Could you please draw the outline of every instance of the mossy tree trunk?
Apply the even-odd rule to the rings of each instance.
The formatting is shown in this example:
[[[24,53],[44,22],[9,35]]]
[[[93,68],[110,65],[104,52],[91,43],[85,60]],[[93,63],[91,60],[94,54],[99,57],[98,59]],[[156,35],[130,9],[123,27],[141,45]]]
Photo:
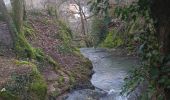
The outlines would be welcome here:
[[[13,44],[12,47],[14,46],[14,42],[16,39],[17,30],[15,28],[14,23],[12,19],[8,13],[7,9],[3,0],[0,0],[0,11],[2,14],[3,18],[7,24],[9,29],[10,35],[11,35]]]
[[[7,10],[7,9],[3,0],[0,0],[0,11],[1,11],[3,16],[5,19],[5,20],[8,24],[9,30],[13,39],[13,44],[12,49],[13,47],[16,53],[19,57],[24,57],[35,58],[36,54],[36,50],[30,45],[25,37],[23,29],[23,17],[24,11],[23,0],[11,0],[12,8],[12,19],[11,17]]]
[[[11,0],[12,10],[13,11],[12,15],[14,23],[19,34],[22,34],[23,32],[23,23],[24,9],[24,5],[23,7],[24,3],[24,0]]]
[[[24,0],[23,3],[23,20],[25,21],[27,19],[27,15],[26,6],[26,1]]]
[[[0,12],[2,12],[2,15],[5,20],[5,21],[8,25],[8,26],[10,33],[11,36],[13,41],[13,46],[11,47],[15,48],[16,44],[15,44],[17,40],[19,34],[22,36],[24,36],[23,29],[23,19],[24,15],[23,17],[24,11],[24,4],[23,6],[24,1],[22,0],[11,0],[12,8],[12,17],[10,16],[4,2],[4,0],[0,0]]]

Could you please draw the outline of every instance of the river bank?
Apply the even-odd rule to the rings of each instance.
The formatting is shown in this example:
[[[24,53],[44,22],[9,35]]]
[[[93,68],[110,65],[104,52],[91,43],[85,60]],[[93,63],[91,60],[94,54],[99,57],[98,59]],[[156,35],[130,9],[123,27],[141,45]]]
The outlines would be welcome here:
[[[60,96],[74,89],[83,88],[93,88],[90,82],[90,80],[92,73],[92,65],[90,61],[81,55],[80,50],[74,46],[73,47],[69,29],[64,23],[57,21],[53,16],[48,16],[45,12],[41,12],[35,13],[29,12],[27,20],[24,24],[24,33],[32,49],[41,54],[37,59],[28,59],[30,58],[16,56],[15,52],[11,50],[13,55],[9,55],[12,53],[4,53],[0,54],[0,76],[2,76],[0,82],[0,99],[3,100],[49,100],[57,99]],[[6,52],[8,50],[2,50]]]

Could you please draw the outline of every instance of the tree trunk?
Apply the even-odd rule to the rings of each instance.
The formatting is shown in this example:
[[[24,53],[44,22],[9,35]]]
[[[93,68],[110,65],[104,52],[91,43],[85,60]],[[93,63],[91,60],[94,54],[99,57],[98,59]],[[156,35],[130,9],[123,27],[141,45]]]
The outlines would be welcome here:
[[[8,26],[9,30],[12,40],[13,43],[12,48],[14,46],[14,42],[16,38],[17,31],[16,30],[12,19],[8,13],[7,9],[3,0],[0,0],[0,12],[2,12],[2,15],[4,19]]]
[[[24,8],[23,3],[25,2],[22,0],[11,0],[12,9],[13,11],[12,15],[14,23],[16,27],[18,33],[21,34],[23,33],[23,22]]]
[[[158,28],[158,32],[160,37],[160,42],[162,43],[162,47],[161,52],[165,55],[170,54],[170,23],[169,22],[161,21],[159,24]]]
[[[23,20],[25,21],[27,19],[27,15],[26,6],[26,1],[24,0],[23,3]]]
[[[162,44],[162,50],[161,50],[164,55],[165,53],[165,55],[170,53],[170,6],[169,8],[170,4],[170,0],[152,0],[151,11],[152,14],[154,18],[157,22],[156,28],[157,30],[158,35],[160,39],[160,43]]]
[[[86,33],[86,29],[84,20],[86,20],[85,17],[85,15],[81,6],[80,1],[78,1],[74,0],[76,4],[77,4],[79,8],[78,7],[79,11],[79,14],[81,19],[82,33],[83,37],[85,37],[84,41],[87,47],[90,47],[90,44],[86,38],[87,38]]]

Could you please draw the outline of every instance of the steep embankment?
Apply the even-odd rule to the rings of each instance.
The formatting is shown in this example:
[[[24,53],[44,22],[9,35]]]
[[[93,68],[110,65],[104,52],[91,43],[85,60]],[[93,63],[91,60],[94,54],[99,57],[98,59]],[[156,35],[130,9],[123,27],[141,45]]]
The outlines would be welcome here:
[[[4,74],[10,72],[7,76],[0,75],[2,76],[0,79],[2,80],[6,77],[8,77],[8,80],[4,82],[0,86],[0,99],[5,100],[13,100],[14,98],[19,99],[40,100],[45,99],[56,98],[61,95],[65,93],[69,90],[73,88],[81,88],[91,86],[89,79],[91,75],[91,71],[92,67],[91,62],[83,57],[80,52],[76,47],[72,46],[71,36],[71,32],[67,26],[63,23],[47,15],[41,13],[35,14],[29,14],[27,22],[24,27],[25,33],[26,36],[32,46],[44,54],[52,62],[51,64],[45,60],[40,59],[40,61],[32,59],[20,58],[14,56],[12,57],[6,57],[6,55],[2,55],[0,58],[3,63],[0,63],[0,69]],[[25,70],[23,66],[27,66],[25,67],[31,70],[26,70],[26,72],[22,73],[22,69]],[[18,68],[19,72],[15,71],[16,68]],[[54,67],[53,62],[57,63]],[[11,67],[8,67],[8,64],[10,64]],[[19,88],[18,85],[23,85]]]
[[[52,57],[58,64],[58,68],[54,70],[49,66],[45,66],[48,67],[43,71],[43,75],[44,75],[48,85],[48,92],[50,93],[54,93],[55,91],[55,95],[57,95],[75,86],[86,86],[90,85],[89,80],[89,78],[91,74],[91,70],[92,66],[90,62],[82,56],[81,57],[80,52],[76,47],[72,46],[71,36],[72,34],[69,28],[62,22],[52,17],[44,15],[40,15],[42,16],[31,16],[29,17],[30,21],[30,23],[34,28],[36,32],[35,37],[36,38],[31,39],[31,44],[32,42],[33,46],[41,49],[45,52],[45,54]]]

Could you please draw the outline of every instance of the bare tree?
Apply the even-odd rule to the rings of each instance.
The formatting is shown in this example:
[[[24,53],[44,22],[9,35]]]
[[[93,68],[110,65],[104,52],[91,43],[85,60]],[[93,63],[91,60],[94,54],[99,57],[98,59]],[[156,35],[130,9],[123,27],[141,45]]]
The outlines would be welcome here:
[[[88,28],[86,32],[86,27],[85,26],[87,22],[87,19],[85,14],[82,8],[81,4],[79,0],[78,1],[74,0],[75,3],[77,4],[79,8],[76,9],[79,10],[79,14],[81,19],[82,33],[82,34],[85,39],[84,40],[86,44],[87,47],[91,46],[90,45],[86,38],[87,38]]]

